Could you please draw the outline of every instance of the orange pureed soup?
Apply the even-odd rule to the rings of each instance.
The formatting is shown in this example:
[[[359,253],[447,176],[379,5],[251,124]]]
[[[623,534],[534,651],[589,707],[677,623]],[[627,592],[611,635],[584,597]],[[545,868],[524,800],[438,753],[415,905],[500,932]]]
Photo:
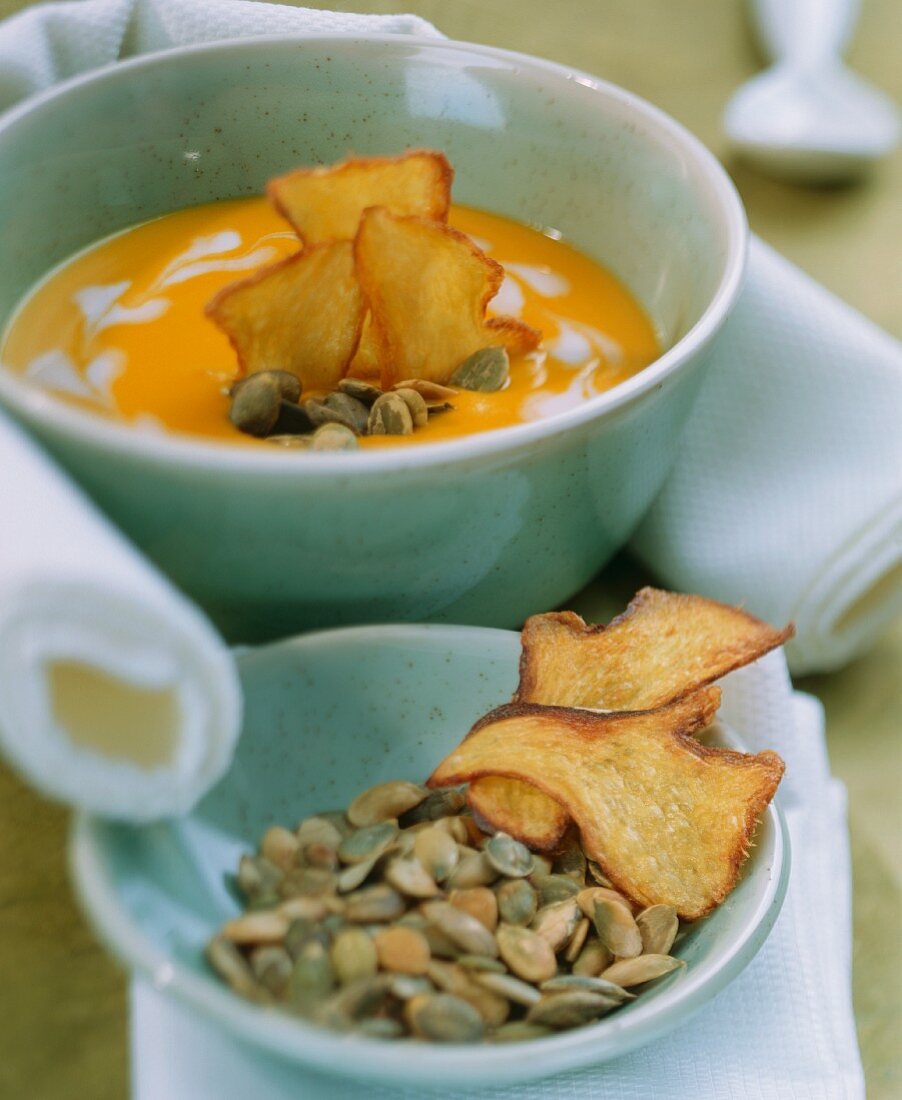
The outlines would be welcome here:
[[[204,307],[218,290],[263,266],[298,251],[298,239],[263,196],[198,205],[131,228],[93,246],[60,266],[30,293],[13,318],[0,348],[3,364],[73,402],[135,425],[259,447],[273,446],[242,433],[229,422],[227,389],[239,373],[235,353],[225,335],[204,314]],[[517,316],[543,332],[541,348],[512,360],[509,385],[500,393],[459,392],[452,410],[433,417],[412,435],[362,437],[361,447],[415,445],[518,424],[557,414],[624,381],[656,359],[660,347],[650,320],[631,294],[606,270],[556,237],[494,214],[455,205],[448,220],[504,266],[507,277],[488,312]]]

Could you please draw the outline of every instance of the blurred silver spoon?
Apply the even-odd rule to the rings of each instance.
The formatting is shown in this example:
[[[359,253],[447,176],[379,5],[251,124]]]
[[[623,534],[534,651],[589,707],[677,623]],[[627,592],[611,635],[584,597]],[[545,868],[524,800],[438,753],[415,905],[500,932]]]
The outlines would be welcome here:
[[[899,138],[899,116],[891,100],[848,70],[842,63],[842,53],[849,40],[860,10],[860,0],[751,0],[753,20],[763,49],[774,65],[745,84],[732,97],[724,113],[724,128],[738,152],[770,172],[806,182],[837,182],[856,177],[893,149]]]

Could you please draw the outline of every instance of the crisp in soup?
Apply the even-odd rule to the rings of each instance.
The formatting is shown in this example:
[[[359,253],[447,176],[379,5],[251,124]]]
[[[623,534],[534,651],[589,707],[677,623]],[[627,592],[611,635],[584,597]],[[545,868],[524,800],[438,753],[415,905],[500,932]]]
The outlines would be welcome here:
[[[56,269],[30,293],[13,318],[0,349],[4,365],[73,402],[137,426],[253,446],[267,445],[238,431],[229,421],[228,389],[239,373],[235,353],[224,333],[204,314],[205,306],[221,288],[299,250],[297,237],[264,197],[201,204],[128,229],[85,250]],[[540,348],[511,358],[509,383],[498,393],[459,391],[451,408],[408,436],[366,436],[359,441],[362,447],[429,443],[532,421],[562,412],[624,381],[654,360],[660,349],[651,321],[631,294],[605,269],[557,237],[495,214],[455,205],[448,220],[504,266],[506,277],[488,312],[516,317],[542,331]]]

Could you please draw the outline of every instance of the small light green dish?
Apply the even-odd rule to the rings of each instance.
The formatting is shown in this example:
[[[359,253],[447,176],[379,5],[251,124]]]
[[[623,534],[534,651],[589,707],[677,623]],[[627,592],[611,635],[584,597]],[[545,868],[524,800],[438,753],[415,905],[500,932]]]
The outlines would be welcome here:
[[[536,1041],[489,1046],[439,1046],[370,1040],[328,1032],[241,1000],[207,970],[202,951],[211,933],[238,909],[223,880],[270,823],[293,823],[318,810],[345,806],[362,788],[393,777],[422,779],[460,738],[476,717],[510,697],[516,683],[520,636],[500,630],[439,625],[402,625],[352,628],[309,635],[249,652],[239,658],[247,705],[244,734],[230,773],[187,819],[137,829],[83,816],[75,824],[70,855],[80,899],[104,942],[127,966],[200,1015],[262,1051],[285,1057],[321,1073],[355,1076],[374,1084],[425,1085],[452,1080],[457,1087],[486,1087],[507,1084],[617,1057],[683,1024],[748,964],[765,940],[781,908],[789,875],[788,839],[780,811],[772,804],[766,813],[740,884],[718,910],[691,930],[676,949],[688,966],[646,990],[636,1001],[597,1024]],[[736,737],[723,730],[723,744],[742,748]]]

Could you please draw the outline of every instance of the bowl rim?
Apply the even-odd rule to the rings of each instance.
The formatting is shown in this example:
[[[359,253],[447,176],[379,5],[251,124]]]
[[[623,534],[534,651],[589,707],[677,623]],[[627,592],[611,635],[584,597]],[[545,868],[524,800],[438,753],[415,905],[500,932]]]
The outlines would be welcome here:
[[[633,377],[569,410],[536,421],[467,435],[450,441],[338,454],[305,452],[301,463],[296,454],[275,448],[270,452],[184,435],[157,435],[69,405],[0,366],[0,398],[22,419],[37,421],[70,441],[94,450],[154,461],[157,465],[272,477],[330,477],[336,473],[361,474],[434,467],[458,460],[491,458],[513,452],[544,439],[551,439],[599,418],[649,393],[700,353],[721,327],[741,290],[748,248],[748,225],[742,202],[726,171],[702,142],[668,114],[631,92],[581,70],[523,53],[449,39],[407,34],[299,34],[227,39],[215,42],[156,51],[81,74],[24,101],[0,118],[0,137],[43,108],[83,88],[111,81],[128,80],[132,73],[146,68],[187,63],[198,57],[267,48],[291,50],[319,43],[339,46],[358,43],[474,54],[579,84],[643,118],[658,140],[670,138],[697,166],[726,230],[726,256],[718,286],[698,321],[675,344]]]
[[[683,979],[670,990],[670,998],[637,1005],[626,1019],[615,1016],[593,1025],[537,1040],[475,1048],[471,1045],[440,1046],[406,1044],[401,1051],[396,1044],[330,1032],[285,1015],[269,1012],[238,997],[211,975],[202,975],[171,958],[148,938],[120,900],[113,875],[103,857],[105,821],[81,811],[75,816],[69,838],[70,874],[78,900],[99,938],[116,957],[157,989],[222,1028],[268,1052],[322,1073],[347,1075],[348,1052],[359,1048],[366,1081],[390,1084],[435,1084],[437,1074],[449,1074],[458,1086],[505,1084],[605,1061],[645,1045],[688,1020],[743,970],[765,942],[782,908],[790,875],[790,842],[784,815],[775,800],[766,809],[773,839],[772,861],[755,865],[755,872],[766,881],[747,922],[708,977],[692,979],[692,969],[683,972]],[[435,624],[379,624],[311,632],[237,654],[239,665],[264,660],[272,650],[326,647],[362,641],[370,647],[382,639],[401,641],[414,646],[418,642],[457,648],[483,645],[510,646],[514,658],[519,645],[519,632],[490,628]],[[742,749],[742,740],[730,731],[732,743]],[[538,1075],[530,1071],[537,1059],[543,1071]]]

